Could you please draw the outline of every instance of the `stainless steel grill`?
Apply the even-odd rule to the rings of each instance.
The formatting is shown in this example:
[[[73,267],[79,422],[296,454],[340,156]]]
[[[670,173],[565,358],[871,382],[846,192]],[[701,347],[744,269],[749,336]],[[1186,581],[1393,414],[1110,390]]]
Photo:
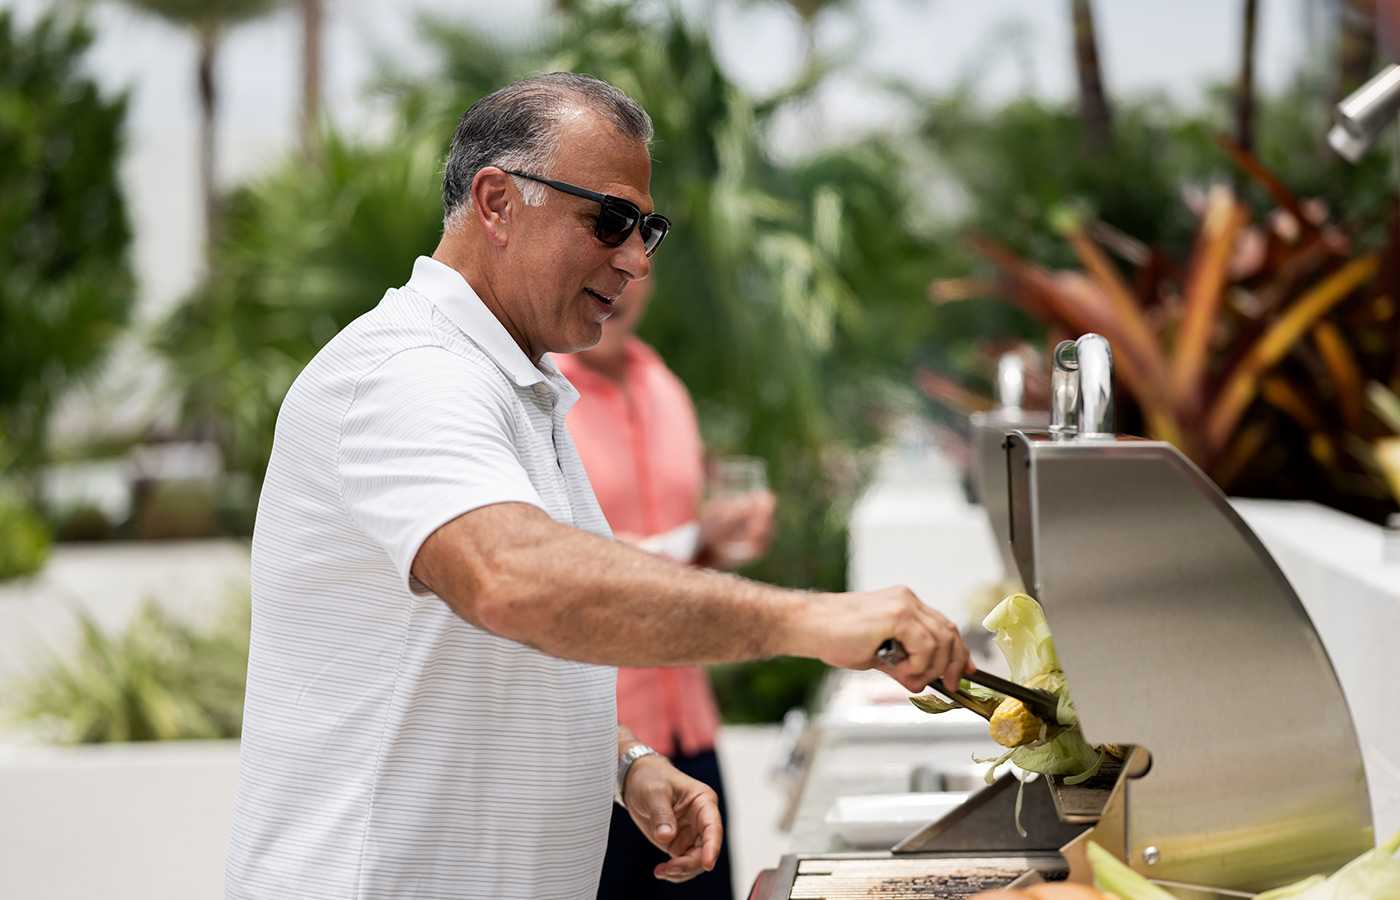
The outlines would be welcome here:
[[[1078,390],[1080,435],[1010,432],[978,444],[993,456],[980,469],[991,480],[1005,472],[1007,484],[984,486],[983,498],[1006,505],[993,520],[1030,593],[1044,606],[1086,739],[1128,747],[1127,761],[1076,787],[1055,779],[1026,784],[1020,816],[1029,838],[1012,829],[1016,792],[1005,777],[939,820],[900,841],[889,854],[857,860],[784,857],[764,896],[775,899],[961,897],[1010,884],[1027,873],[1050,878],[1067,867],[1074,880],[1088,880],[1085,845],[1089,838],[1181,897],[1241,897],[1337,867],[1373,845],[1370,803],[1356,731],[1331,663],[1303,606],[1269,554],[1216,487],[1171,444],[1113,436],[1111,414],[1087,415],[1085,397],[1111,411],[1111,358],[1101,337],[1084,336],[1093,354],[1081,354]],[[1281,690],[1291,699],[1288,712],[1278,706]]]

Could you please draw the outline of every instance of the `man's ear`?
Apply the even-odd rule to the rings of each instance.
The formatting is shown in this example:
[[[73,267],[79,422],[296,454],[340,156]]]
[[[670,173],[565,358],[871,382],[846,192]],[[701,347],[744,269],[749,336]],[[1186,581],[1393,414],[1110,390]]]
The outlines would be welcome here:
[[[520,198],[510,181],[510,176],[497,167],[486,167],[476,172],[471,185],[471,194],[473,209],[488,239],[496,246],[505,246],[519,206]]]

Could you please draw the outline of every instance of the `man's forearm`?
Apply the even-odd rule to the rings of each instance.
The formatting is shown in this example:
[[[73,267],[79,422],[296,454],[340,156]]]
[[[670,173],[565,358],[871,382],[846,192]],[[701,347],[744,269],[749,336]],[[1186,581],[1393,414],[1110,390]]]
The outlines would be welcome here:
[[[555,523],[536,508],[518,504],[503,504],[474,511],[441,528],[423,545],[414,573],[472,623],[550,653],[582,661],[631,666],[694,664],[761,658],[791,651],[782,639],[803,612],[806,596],[733,576],[679,565],[632,547]]]

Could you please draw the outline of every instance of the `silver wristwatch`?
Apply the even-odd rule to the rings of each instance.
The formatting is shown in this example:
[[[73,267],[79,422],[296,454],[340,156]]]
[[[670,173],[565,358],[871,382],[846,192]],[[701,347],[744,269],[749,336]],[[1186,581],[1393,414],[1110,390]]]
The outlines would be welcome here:
[[[652,748],[644,744],[639,743],[634,745],[618,757],[617,772],[614,794],[614,801],[619,805],[624,805],[623,790],[627,774],[633,763],[640,758],[651,755],[660,755]]]

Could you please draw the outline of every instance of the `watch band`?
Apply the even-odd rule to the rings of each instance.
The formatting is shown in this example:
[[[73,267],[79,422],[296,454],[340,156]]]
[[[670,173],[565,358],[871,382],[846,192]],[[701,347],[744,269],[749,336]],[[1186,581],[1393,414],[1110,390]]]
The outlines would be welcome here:
[[[644,744],[639,743],[634,745],[618,757],[617,772],[614,794],[615,803],[625,806],[623,798],[623,791],[627,774],[633,763],[640,758],[651,755],[660,755],[657,751]]]

